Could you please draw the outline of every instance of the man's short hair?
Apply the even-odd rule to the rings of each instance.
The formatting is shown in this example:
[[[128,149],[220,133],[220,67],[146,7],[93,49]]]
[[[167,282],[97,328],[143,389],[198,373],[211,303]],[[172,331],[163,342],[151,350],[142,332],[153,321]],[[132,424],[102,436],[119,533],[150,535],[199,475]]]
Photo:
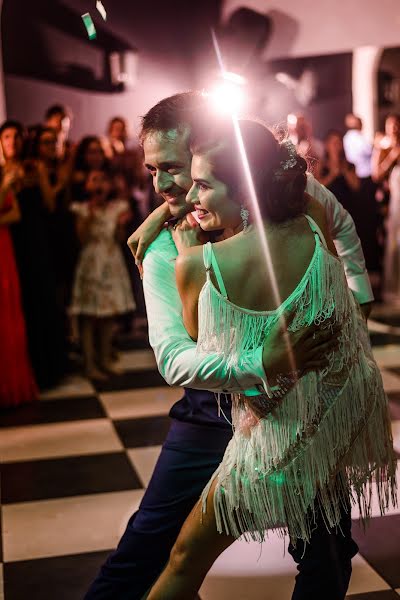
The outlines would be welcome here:
[[[47,120],[51,118],[56,115],[62,115],[62,118],[69,116],[69,112],[67,108],[64,106],[60,104],[54,104],[47,109],[45,115],[45,120]]]
[[[143,143],[144,139],[151,133],[158,132],[167,132],[171,130],[181,130],[190,125],[202,109],[204,109],[207,103],[206,95],[200,91],[190,91],[188,92],[180,93],[163,99],[150,109],[141,119],[140,143]]]

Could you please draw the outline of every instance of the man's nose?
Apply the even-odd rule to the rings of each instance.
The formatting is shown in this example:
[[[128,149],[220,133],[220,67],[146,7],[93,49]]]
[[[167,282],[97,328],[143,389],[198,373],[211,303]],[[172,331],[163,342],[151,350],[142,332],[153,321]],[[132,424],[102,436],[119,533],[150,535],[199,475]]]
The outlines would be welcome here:
[[[171,186],[172,180],[171,176],[167,173],[163,171],[157,171],[154,181],[154,186],[156,193],[162,193],[166,191]]]
[[[193,184],[186,196],[186,202],[189,204],[195,204],[197,200],[197,189],[195,184]]]

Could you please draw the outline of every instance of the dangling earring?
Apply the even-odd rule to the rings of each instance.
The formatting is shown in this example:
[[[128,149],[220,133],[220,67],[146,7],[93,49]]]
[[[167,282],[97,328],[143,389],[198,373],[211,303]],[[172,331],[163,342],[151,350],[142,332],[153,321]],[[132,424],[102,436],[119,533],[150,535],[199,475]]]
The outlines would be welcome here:
[[[245,233],[247,229],[248,225],[249,214],[249,210],[244,206],[242,204],[240,211],[240,215],[242,220],[243,226],[243,232]]]

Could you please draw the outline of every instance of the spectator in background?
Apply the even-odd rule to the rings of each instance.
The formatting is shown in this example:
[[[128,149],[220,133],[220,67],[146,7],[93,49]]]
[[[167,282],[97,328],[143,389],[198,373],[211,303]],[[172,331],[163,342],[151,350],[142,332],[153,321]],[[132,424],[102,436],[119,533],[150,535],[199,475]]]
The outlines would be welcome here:
[[[353,114],[348,114],[345,119],[345,123],[347,130],[343,138],[343,144],[347,160],[354,165],[357,176],[362,180],[363,179],[371,178],[372,164],[371,166],[372,149],[372,145],[362,133],[362,122],[360,118]]]
[[[99,137],[91,135],[83,137],[77,147],[72,168],[71,183],[71,195],[73,201],[81,201],[85,199],[85,183],[88,173],[92,170],[103,170],[109,166],[109,162],[106,156]]]
[[[15,256],[19,273],[23,307],[25,316],[29,351],[37,383],[42,388],[50,387],[56,384],[64,373],[66,362],[66,351],[62,320],[57,301],[56,285],[49,232],[49,211],[41,192],[37,159],[22,160],[23,142],[23,128],[18,122],[6,121],[0,128],[0,141],[4,162],[3,173],[16,172],[16,181],[15,186],[21,217],[12,227]]]
[[[9,169],[7,173],[1,172],[0,189],[0,254],[1,258],[0,283],[0,408],[15,407],[23,403],[32,402],[38,398],[38,390],[36,385],[29,355],[25,321],[21,300],[19,279],[9,227],[13,223],[17,222],[21,218],[17,199],[12,186],[18,182],[18,174]],[[4,131],[6,136],[18,136],[18,129]],[[6,141],[5,146],[6,156],[8,151]]]
[[[312,127],[309,121],[301,114],[289,114],[287,118],[287,128],[289,138],[296,147],[297,151],[310,163],[311,170],[317,166],[319,160],[322,159],[324,152],[324,148],[323,143],[312,135]]]
[[[86,374],[90,379],[105,380],[108,373],[116,374],[121,373],[112,362],[112,337],[115,317],[134,310],[135,306],[130,285],[129,277],[117,239],[119,226],[123,224],[129,211],[129,204],[124,200],[111,200],[112,185],[109,174],[105,170],[93,169],[87,175],[85,182],[86,202],[72,204],[71,209],[77,216],[77,230],[83,246],[76,270],[72,297],[71,314],[80,316],[81,332],[81,343],[85,361]],[[99,336],[100,346],[98,361],[96,361],[95,340],[96,332]]]
[[[360,181],[356,174],[354,165],[348,162],[345,155],[343,144],[343,137],[340,132],[331,129],[326,136],[324,143],[324,155],[318,166],[316,173],[317,179],[331,191],[354,218],[353,214],[355,207],[354,197],[360,188]]]
[[[126,179],[123,174],[118,173],[113,176],[113,186],[116,199],[123,200],[129,204],[129,217],[123,225],[121,234],[122,240],[121,248],[129,275],[133,294],[136,304],[136,308],[133,319],[125,315],[121,321],[124,333],[143,336],[143,330],[147,328],[147,323],[144,296],[142,283],[138,269],[132,267],[132,256],[126,241],[133,231],[137,229],[143,221],[143,217],[137,199],[131,192]]]
[[[52,249],[51,256],[56,283],[58,304],[60,312],[63,316],[64,334],[66,338],[70,336],[70,324],[67,311],[71,298],[72,281],[78,255],[79,246],[75,231],[74,219],[69,208],[69,201],[67,189],[71,174],[71,161],[61,161],[56,154],[57,140],[55,129],[39,126],[31,134],[30,147],[28,153],[29,158],[35,162],[37,167],[39,185],[43,202],[47,209],[49,244]]]
[[[400,115],[390,113],[385,122],[385,135],[374,149],[373,158],[373,176],[376,182],[387,182],[390,196],[386,228],[386,238],[384,264],[384,282],[383,297],[387,302],[399,304],[400,300]]]
[[[57,139],[56,148],[56,153],[58,158],[63,161],[65,160],[69,160],[71,156],[72,145],[68,140],[70,128],[71,127],[72,115],[71,111],[63,105],[59,104],[56,104],[49,107],[45,113],[44,126],[52,129],[55,131]]]
[[[357,231],[360,238],[372,286],[376,291],[376,297],[380,296],[381,272],[381,254],[378,242],[378,233],[381,222],[375,197],[377,188],[371,177],[372,171],[371,159],[373,146],[362,133],[362,120],[354,114],[347,114],[345,121],[347,131],[343,138],[343,144],[347,161],[355,166],[355,171],[360,181],[360,191],[357,209]]]
[[[105,153],[110,162],[113,173],[122,173],[127,181],[129,187],[142,189],[148,181],[148,174],[143,165],[143,153],[138,143],[129,138],[128,127],[127,121],[122,117],[115,117],[110,120],[107,129],[107,135],[102,140]]]
[[[127,123],[125,119],[121,117],[115,117],[110,120],[107,129],[107,135],[102,140],[103,145],[106,156],[111,162],[116,156],[124,154],[127,148],[128,135],[127,128]]]

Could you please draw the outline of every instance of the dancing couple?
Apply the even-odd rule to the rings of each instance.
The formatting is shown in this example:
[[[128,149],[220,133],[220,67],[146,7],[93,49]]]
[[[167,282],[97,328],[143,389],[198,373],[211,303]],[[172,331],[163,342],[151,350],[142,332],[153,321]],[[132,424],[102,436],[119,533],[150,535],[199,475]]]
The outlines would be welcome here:
[[[239,124],[259,204],[252,206],[232,125],[214,118],[207,108],[207,100],[198,94],[181,94],[160,102],[143,118],[142,137],[146,164],[153,177],[155,188],[167,201],[129,240],[137,258],[147,249],[143,263],[150,338],[160,370],[169,383],[186,386],[184,398],[171,409],[172,426],[139,509],[131,518],[115,553],[109,557],[85,598],[141,598],[159,576],[149,594],[149,599],[193,598],[215,558],[239,536],[262,541],[271,527],[289,536],[289,551],[299,566],[293,598],[345,598],[351,572],[351,560],[358,548],[351,538],[350,501],[359,501],[362,516],[369,517],[370,480],[375,480],[382,512],[393,498],[395,465],[386,400],[379,371],[372,357],[364,315],[368,312],[371,296],[360,246],[351,218],[329,193],[306,173],[306,163],[289,144],[280,143],[263,124],[245,119]],[[220,396],[218,405],[213,394],[202,390],[231,391],[232,406]],[[195,208],[203,234],[184,216]],[[173,227],[160,229],[169,214],[179,219]],[[265,261],[265,236],[275,275]],[[281,328],[282,316],[290,322],[287,330]],[[259,216],[261,231],[254,224]]]

